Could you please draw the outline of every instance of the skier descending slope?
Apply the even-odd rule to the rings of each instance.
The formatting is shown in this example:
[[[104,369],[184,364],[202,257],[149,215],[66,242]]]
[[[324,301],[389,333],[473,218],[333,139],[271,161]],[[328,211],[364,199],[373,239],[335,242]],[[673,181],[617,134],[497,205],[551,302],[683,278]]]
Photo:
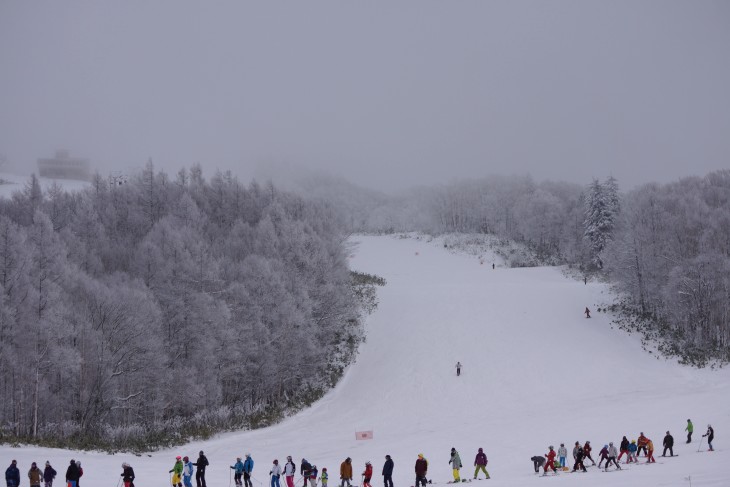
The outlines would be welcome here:
[[[451,464],[453,471],[454,482],[461,482],[460,475],[460,469],[462,466],[459,453],[452,446],[451,453],[451,457],[448,464]]]

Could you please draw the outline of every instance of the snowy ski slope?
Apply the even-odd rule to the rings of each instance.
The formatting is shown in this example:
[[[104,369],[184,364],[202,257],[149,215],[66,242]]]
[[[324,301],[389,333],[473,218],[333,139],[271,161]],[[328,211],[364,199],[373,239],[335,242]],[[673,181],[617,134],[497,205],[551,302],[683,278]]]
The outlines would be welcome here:
[[[23,479],[31,462],[50,459],[59,472],[64,472],[70,458],[81,459],[85,470],[82,487],[116,486],[123,461],[129,461],[137,472],[137,487],[167,486],[176,454],[195,456],[202,448],[211,462],[207,476],[211,487],[231,485],[230,465],[245,452],[253,453],[255,486],[266,485],[272,460],[292,455],[298,465],[303,456],[320,468],[328,467],[331,487],[337,485],[339,465],[346,456],[352,457],[357,485],[366,460],[374,462],[374,487],[382,487],[381,471],[385,453],[395,460],[395,487],[411,487],[414,483],[413,469],[417,454],[422,452],[430,462],[429,477],[439,484],[450,479],[449,449],[456,446],[464,462],[463,477],[471,478],[477,447],[483,447],[489,459],[490,485],[503,486],[545,485],[730,486],[728,435],[730,427],[730,370],[694,370],[643,352],[638,337],[610,327],[610,318],[594,309],[609,300],[605,285],[568,279],[556,268],[508,269],[499,264],[493,271],[489,255],[482,266],[476,257],[452,254],[438,241],[384,237],[355,237],[358,246],[351,259],[352,268],[386,277],[387,285],[379,290],[380,306],[367,322],[367,342],[339,385],[311,408],[275,426],[257,431],[224,434],[213,439],[137,458],[126,454],[78,453],[49,449],[0,447],[0,461],[9,464],[11,457],[19,459]],[[620,442],[623,434],[634,440],[642,430],[656,445],[658,456],[666,429],[674,435],[677,458],[657,458],[657,464],[628,466],[624,471],[607,474],[590,467],[587,474],[561,474],[556,477],[536,477],[529,457],[547,452],[548,446],[590,440],[596,452],[608,441]],[[709,421],[716,430],[715,453],[697,452],[700,438]],[[685,446],[683,430],[688,417],[695,423],[695,442]],[[355,431],[373,430],[373,440],[356,441]],[[461,377],[456,377],[454,365],[459,360],[463,365]],[[593,311],[591,320],[582,315],[586,305]]]

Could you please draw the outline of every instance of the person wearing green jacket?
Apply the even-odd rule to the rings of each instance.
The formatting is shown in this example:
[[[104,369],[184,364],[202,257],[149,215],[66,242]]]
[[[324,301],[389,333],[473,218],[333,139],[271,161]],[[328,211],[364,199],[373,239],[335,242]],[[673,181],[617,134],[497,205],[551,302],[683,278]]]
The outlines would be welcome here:
[[[687,420],[687,425],[685,429],[688,433],[686,442],[687,444],[691,443],[691,439],[694,428],[692,423],[690,419]]]
[[[172,470],[168,472],[173,474],[171,481],[173,487],[181,487],[183,486],[182,482],[183,464],[181,455],[176,457],[176,462]]]
[[[460,476],[460,472],[459,471],[462,465],[459,453],[457,452],[455,448],[451,448],[451,457],[448,464],[451,464],[453,470],[454,482],[461,482]]]

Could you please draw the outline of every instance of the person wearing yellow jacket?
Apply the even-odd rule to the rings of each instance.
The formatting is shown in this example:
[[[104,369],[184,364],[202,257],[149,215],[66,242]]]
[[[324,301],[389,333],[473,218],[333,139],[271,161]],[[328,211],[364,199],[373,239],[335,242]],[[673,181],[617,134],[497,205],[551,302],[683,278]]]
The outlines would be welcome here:
[[[172,470],[168,472],[173,474],[171,481],[173,487],[182,487],[182,482],[183,464],[181,455],[176,457],[176,462]]]
[[[647,439],[647,445],[646,443],[647,451],[647,462],[645,463],[655,463],[655,460],[653,456],[654,448],[654,446],[652,441],[653,440]]]

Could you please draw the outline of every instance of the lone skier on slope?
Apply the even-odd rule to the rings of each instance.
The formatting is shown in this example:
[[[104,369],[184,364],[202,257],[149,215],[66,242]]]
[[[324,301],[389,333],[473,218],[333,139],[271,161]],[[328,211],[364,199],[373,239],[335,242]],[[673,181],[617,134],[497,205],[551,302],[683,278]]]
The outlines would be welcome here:
[[[457,373],[457,377],[460,376],[460,371],[462,366],[460,362],[457,362],[456,367]]]
[[[451,452],[451,456],[449,462],[451,464],[453,471],[454,482],[461,482],[460,475],[460,469],[462,465],[459,453],[452,446]]]
[[[591,318],[590,313],[590,311],[588,307],[586,307],[584,313],[586,316],[586,318]]]

